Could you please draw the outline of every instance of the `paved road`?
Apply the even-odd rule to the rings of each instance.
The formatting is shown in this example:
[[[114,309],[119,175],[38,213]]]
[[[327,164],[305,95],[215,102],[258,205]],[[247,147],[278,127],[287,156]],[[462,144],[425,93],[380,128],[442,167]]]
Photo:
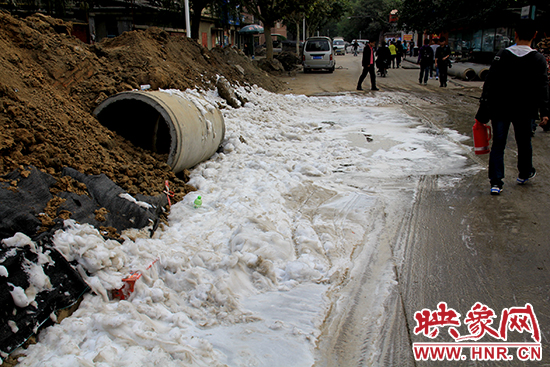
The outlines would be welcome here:
[[[427,176],[420,178],[414,203],[386,237],[392,251],[388,256],[382,248],[380,257],[393,257],[398,285],[387,301],[387,313],[395,316],[385,326],[387,335],[374,337],[360,333],[361,312],[368,313],[368,309],[355,309],[342,324],[348,330],[339,330],[337,335],[328,331],[321,337],[319,366],[354,366],[367,365],[394,366],[448,366],[451,362],[413,361],[412,342],[451,341],[445,327],[433,341],[421,334],[415,336],[412,330],[416,324],[414,313],[423,309],[436,310],[438,303],[444,301],[461,315],[461,333],[465,332],[464,322],[467,312],[479,301],[495,311],[496,318],[492,326],[498,330],[502,309],[532,304],[541,331],[542,361],[521,363],[516,356],[517,348],[510,348],[508,354],[515,358],[507,362],[470,361],[470,348],[465,348],[466,361],[452,362],[452,366],[550,366],[550,209],[550,135],[539,129],[533,139],[534,163],[539,175],[530,183],[522,187],[515,184],[517,151],[514,139],[510,136],[505,156],[507,176],[503,194],[496,197],[490,195],[486,168],[488,156],[476,156],[468,152],[469,164],[481,167],[480,173],[467,175],[455,185],[449,185],[445,177]],[[356,82],[361,72],[360,57],[337,56],[337,70],[332,74],[321,72],[280,77],[288,86],[286,93],[313,95],[349,93],[396,93],[404,111],[437,128],[447,127],[469,136],[483,82],[467,82],[451,79],[448,88],[439,88],[437,80],[430,80],[427,86],[419,85],[416,65],[405,62],[402,69],[390,69],[388,78],[378,78],[379,92],[367,90],[369,81],[365,81],[365,92],[355,92]],[[379,356],[369,359],[366,355],[370,339],[385,342],[377,347]],[[531,333],[510,332],[508,341],[532,342]],[[350,297],[367,299],[369,290],[356,286]],[[482,341],[497,342],[496,338],[486,337]],[[472,140],[461,143],[473,146]],[[361,276],[370,277],[368,270]]]

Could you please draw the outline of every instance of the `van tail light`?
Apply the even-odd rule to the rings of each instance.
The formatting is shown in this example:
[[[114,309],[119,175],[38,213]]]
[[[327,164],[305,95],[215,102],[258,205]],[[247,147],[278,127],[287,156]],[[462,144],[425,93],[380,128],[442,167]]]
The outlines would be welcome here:
[[[302,58],[303,60],[304,62],[306,58],[304,54]]]
[[[330,55],[330,60],[332,61],[333,60],[333,56],[331,53]]]

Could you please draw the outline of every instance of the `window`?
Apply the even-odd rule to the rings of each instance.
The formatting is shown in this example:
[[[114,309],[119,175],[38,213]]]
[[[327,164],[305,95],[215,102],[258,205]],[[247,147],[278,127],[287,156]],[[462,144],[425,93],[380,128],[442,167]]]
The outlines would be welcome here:
[[[330,50],[330,46],[327,40],[317,40],[313,41],[308,41],[306,47],[306,51],[311,52],[324,51],[328,51]]]
[[[483,37],[481,51],[486,52],[494,52],[495,38],[495,29],[487,29],[483,31]]]

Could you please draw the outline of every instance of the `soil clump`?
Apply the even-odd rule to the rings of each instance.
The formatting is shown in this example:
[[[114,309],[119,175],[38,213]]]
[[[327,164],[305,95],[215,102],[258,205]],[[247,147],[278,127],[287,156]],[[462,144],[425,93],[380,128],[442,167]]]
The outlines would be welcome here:
[[[210,51],[189,38],[172,36],[158,28],[127,32],[118,37],[91,45],[85,44],[70,34],[71,24],[38,13],[23,19],[4,11],[0,11],[0,91],[0,177],[16,169],[26,172],[31,165],[61,181],[62,168],[70,167],[88,175],[104,174],[131,195],[140,194],[154,196],[161,194],[165,188],[165,180],[169,181],[171,190],[175,193],[173,203],[195,188],[187,184],[189,170],[175,176],[166,163],[167,157],[140,148],[100,124],[91,112],[104,100],[119,92],[137,89],[148,83],[152,89],[214,89],[222,75],[232,85],[256,85],[274,92],[281,89],[282,83],[259,68],[241,52],[232,48],[216,48]],[[82,189],[78,183],[71,184],[64,178],[60,185],[69,188]]]

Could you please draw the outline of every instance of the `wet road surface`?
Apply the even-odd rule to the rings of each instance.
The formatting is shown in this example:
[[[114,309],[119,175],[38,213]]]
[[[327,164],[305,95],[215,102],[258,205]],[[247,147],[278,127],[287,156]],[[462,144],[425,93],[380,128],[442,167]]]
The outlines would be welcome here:
[[[500,196],[490,196],[486,168],[489,155],[475,156],[470,148],[474,143],[470,140],[462,142],[470,165],[479,167],[479,172],[466,174],[458,180],[444,175],[428,175],[420,178],[412,204],[396,215],[387,214],[386,232],[372,254],[359,255],[354,261],[362,266],[350,275],[350,281],[341,290],[341,301],[332,308],[318,345],[319,353],[316,366],[468,366],[550,366],[550,227],[550,179],[550,133],[545,133],[539,128],[533,140],[533,162],[538,172],[537,178],[522,187],[515,183],[517,153],[513,134],[510,134],[505,156],[506,172],[504,191]],[[531,304],[541,331],[542,360],[522,362],[517,359],[517,348],[509,348],[507,353],[514,359],[506,361],[471,361],[470,348],[463,348],[461,361],[414,361],[412,343],[452,342],[447,326],[441,328],[437,338],[431,339],[422,334],[415,335],[413,331],[418,322],[414,318],[415,312],[425,309],[435,311],[441,301],[460,314],[461,326],[456,328],[463,336],[469,332],[464,323],[467,314],[478,301],[495,311],[496,316],[491,327],[498,330],[502,310]],[[439,88],[435,79],[429,81],[428,86],[418,85],[418,71],[413,63],[403,62],[405,68],[390,69],[388,78],[377,78],[381,92],[392,94],[391,102],[401,106],[407,113],[434,128],[451,128],[469,137],[483,82],[466,82],[450,79],[448,88]],[[347,55],[337,57],[337,70],[332,74],[321,72],[280,77],[288,86],[286,93],[313,95],[347,93],[374,93],[354,91],[361,71],[360,58]],[[396,283],[385,296],[383,320],[373,320],[370,314],[376,293],[376,281],[379,274],[393,271]],[[521,334],[515,330],[507,335],[507,342],[534,342],[526,329]],[[502,342],[491,336],[484,336],[483,342]],[[368,77],[363,88],[369,89]]]

